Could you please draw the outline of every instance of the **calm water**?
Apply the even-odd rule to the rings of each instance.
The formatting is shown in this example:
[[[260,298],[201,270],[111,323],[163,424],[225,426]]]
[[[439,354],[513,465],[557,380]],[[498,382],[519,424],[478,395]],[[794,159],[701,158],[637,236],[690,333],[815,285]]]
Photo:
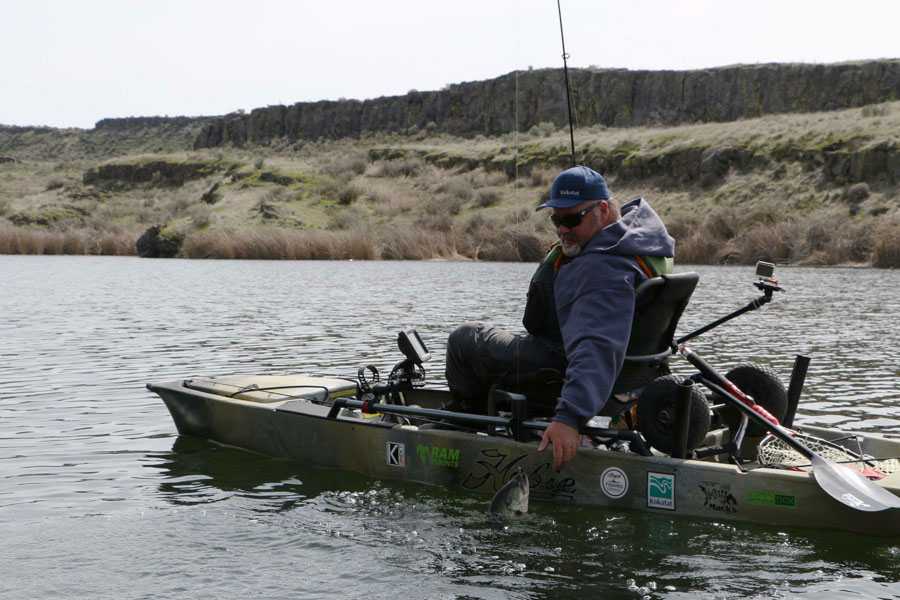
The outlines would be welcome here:
[[[532,266],[510,264],[325,262],[159,261],[125,258],[0,256],[0,365],[0,598],[589,598],[781,598],[805,595],[821,598],[900,598],[900,539],[879,540],[849,534],[770,528],[533,503],[530,516],[504,527],[484,518],[488,497],[307,468],[301,463],[266,458],[179,436],[162,402],[144,388],[145,383],[203,374],[308,373],[353,376],[361,363],[388,369],[401,357],[395,348],[396,330],[416,325],[432,352],[429,379],[441,381],[445,335],[460,321],[478,319],[517,329]],[[795,353],[812,355],[801,422],[888,433],[900,433],[898,344],[900,271],[781,268],[777,274],[788,291],[768,306],[695,340],[693,347],[725,368],[748,358],[771,365],[787,380]],[[757,297],[751,268],[699,268],[702,280],[680,329],[686,332]]]

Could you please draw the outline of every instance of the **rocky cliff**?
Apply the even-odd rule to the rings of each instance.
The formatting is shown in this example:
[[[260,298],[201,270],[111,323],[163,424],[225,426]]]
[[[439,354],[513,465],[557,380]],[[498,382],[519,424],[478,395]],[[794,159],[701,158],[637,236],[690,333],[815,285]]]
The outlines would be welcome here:
[[[835,64],[778,64],[744,65],[689,71],[570,70],[577,124],[582,127],[597,124],[619,127],[729,121],[774,113],[822,111],[861,106],[900,98],[900,59]],[[444,90],[365,100],[327,101],[272,106],[210,119],[196,137],[194,148],[264,144],[274,139],[301,140],[357,138],[371,132],[407,132],[423,129],[465,136],[501,134],[547,122],[562,126],[568,122],[563,69],[547,69],[511,73],[491,80],[450,85]]]

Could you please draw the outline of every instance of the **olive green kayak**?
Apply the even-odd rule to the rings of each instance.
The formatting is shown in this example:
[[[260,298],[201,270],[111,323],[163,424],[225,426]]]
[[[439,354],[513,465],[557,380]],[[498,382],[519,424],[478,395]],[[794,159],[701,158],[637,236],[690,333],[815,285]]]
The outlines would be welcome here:
[[[522,467],[530,482],[530,499],[604,508],[637,510],[666,515],[798,527],[829,528],[882,536],[900,536],[900,509],[858,510],[829,496],[817,483],[808,466],[761,466],[746,439],[740,465],[721,452],[699,460],[704,448],[723,446],[730,434],[727,428],[712,429],[704,441],[685,458],[676,458],[646,446],[637,431],[602,428],[582,430],[584,442],[576,457],[558,473],[552,467],[552,452],[537,452],[543,423],[509,415],[466,415],[441,409],[450,393],[440,386],[418,385],[380,397],[367,392],[355,380],[309,376],[238,376],[153,383],[146,386],[164,400],[180,434],[195,436],[274,457],[293,459],[324,468],[350,470],[374,478],[400,480],[494,494]],[[805,426],[803,433],[850,447],[864,457],[900,458],[900,441],[877,435],[849,435],[844,431]],[[878,468],[887,463],[874,458],[868,473],[875,484],[894,495],[900,495],[900,469]]]

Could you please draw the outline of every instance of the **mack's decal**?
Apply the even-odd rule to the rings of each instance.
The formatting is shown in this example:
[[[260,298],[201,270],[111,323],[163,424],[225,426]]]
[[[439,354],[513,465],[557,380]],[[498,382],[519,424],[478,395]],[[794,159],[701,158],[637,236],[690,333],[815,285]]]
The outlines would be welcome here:
[[[393,466],[406,467],[405,456],[405,446],[403,443],[387,442],[387,463]]]
[[[609,467],[603,471],[600,481],[602,491],[609,497],[613,499],[618,499],[624,496],[628,490],[629,483],[626,474],[620,469],[616,467]]]
[[[754,505],[787,508],[797,508],[797,497],[792,494],[779,494],[771,492],[759,491],[750,491],[748,494],[748,502]]]
[[[730,484],[724,484],[704,481],[697,485],[705,496],[704,504],[704,508],[711,511],[729,514],[733,514],[737,512],[738,508],[738,503],[736,497],[732,494]]]
[[[526,454],[509,455],[504,451],[495,448],[482,450],[480,454],[481,458],[475,461],[475,466],[467,475],[462,484],[464,488],[472,490],[497,491],[510,479],[522,461],[532,455]],[[561,477],[552,467],[552,462],[543,462],[530,471],[526,469],[530,485],[530,494],[531,498],[559,501],[572,501],[577,489],[576,480],[571,477]]]
[[[647,507],[669,510],[675,510],[675,475],[659,473],[648,472],[647,489]]]
[[[417,445],[416,450],[418,456],[422,463],[441,467],[458,468],[460,451],[459,449],[446,448],[437,446]]]

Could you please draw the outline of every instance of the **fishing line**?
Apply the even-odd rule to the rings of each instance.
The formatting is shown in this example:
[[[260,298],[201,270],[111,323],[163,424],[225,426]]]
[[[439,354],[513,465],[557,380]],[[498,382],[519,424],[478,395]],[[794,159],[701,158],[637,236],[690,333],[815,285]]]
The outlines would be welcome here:
[[[515,148],[514,169],[515,225],[515,246],[517,261],[522,262],[519,243],[520,230],[521,200],[519,174],[520,146],[519,131],[519,67],[515,71],[514,120],[515,129],[514,144]],[[520,59],[519,52],[519,7],[517,7],[515,19],[515,63],[518,67]],[[521,369],[520,358],[520,350],[517,346],[516,357],[516,384],[518,389]],[[517,459],[522,453],[517,450]]]

